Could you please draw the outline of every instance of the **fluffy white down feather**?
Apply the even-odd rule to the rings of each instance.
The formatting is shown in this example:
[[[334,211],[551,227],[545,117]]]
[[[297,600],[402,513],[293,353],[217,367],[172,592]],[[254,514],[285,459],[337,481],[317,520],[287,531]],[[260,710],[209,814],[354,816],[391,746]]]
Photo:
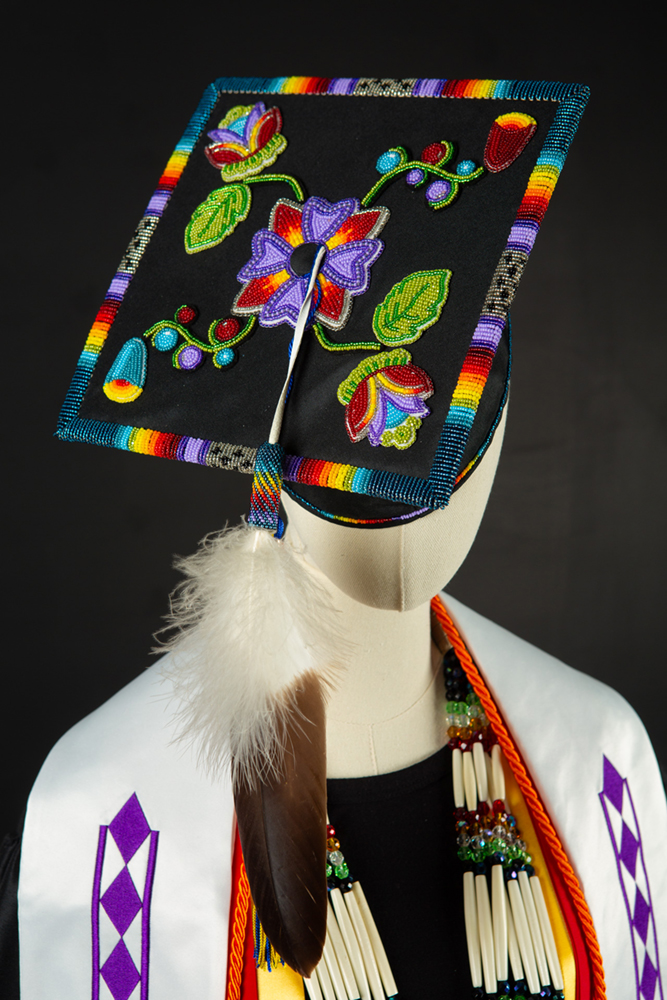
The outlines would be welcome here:
[[[305,673],[315,673],[326,691],[348,659],[350,648],[340,631],[329,595],[311,575],[301,552],[287,538],[279,543],[269,532],[242,525],[205,537],[195,555],[177,559],[176,566],[186,577],[173,594],[167,632],[175,628],[177,633],[160,648],[173,653],[166,661],[165,673],[172,681],[177,702],[177,740],[195,745],[200,763],[213,775],[230,764],[234,779],[255,780],[259,774],[274,771],[284,754],[282,721],[293,709],[293,695]]]

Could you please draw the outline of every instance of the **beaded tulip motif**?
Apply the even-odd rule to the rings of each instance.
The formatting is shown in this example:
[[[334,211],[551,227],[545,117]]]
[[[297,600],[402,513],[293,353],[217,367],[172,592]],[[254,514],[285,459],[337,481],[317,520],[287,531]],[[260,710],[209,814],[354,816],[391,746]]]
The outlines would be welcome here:
[[[324,251],[313,293],[308,326],[318,344],[329,352],[376,351],[372,373],[362,361],[339,386],[338,397],[345,409],[345,426],[350,441],[405,450],[415,442],[418,429],[430,412],[424,402],[435,390],[429,374],[412,363],[409,353],[402,362],[386,360],[394,349],[416,341],[439,320],[448,297],[452,272],[446,268],[415,272],[398,281],[373,312],[372,339],[352,341],[332,339],[325,330],[341,333],[349,319],[355,297],[369,292],[372,268],[386,246],[377,236],[390,218],[388,208],[371,206],[388,186],[402,177],[410,189],[424,189],[426,207],[437,212],[453,204],[467,185],[511,166],[538,128],[534,119],[520,111],[501,115],[492,124],[481,165],[466,157],[454,165],[454,145],[449,139],[429,143],[416,160],[403,145],[394,147],[377,156],[376,169],[380,177],[361,199],[350,197],[332,203],[319,196],[308,197],[301,183],[291,174],[268,172],[287,147],[281,110],[261,103],[233,106],[207,135],[206,160],[219,172],[222,181],[193,212],[184,232],[184,251],[190,255],[214,249],[231,237],[252,209],[252,186],[259,183],[287,185],[291,198],[276,201],[267,226],[253,235],[251,257],[236,275],[242,287],[231,306],[230,315],[210,318],[206,339],[196,334],[193,327],[200,310],[192,302],[177,306],[172,319],[158,319],[143,334],[158,352],[172,352],[173,368],[192,373],[210,356],[216,369],[230,369],[238,359],[237,348],[257,329],[286,325],[296,328],[315,254]],[[104,382],[104,394],[116,403],[131,404],[144,390],[148,362],[139,337],[123,345]],[[345,387],[356,381],[352,395]]]

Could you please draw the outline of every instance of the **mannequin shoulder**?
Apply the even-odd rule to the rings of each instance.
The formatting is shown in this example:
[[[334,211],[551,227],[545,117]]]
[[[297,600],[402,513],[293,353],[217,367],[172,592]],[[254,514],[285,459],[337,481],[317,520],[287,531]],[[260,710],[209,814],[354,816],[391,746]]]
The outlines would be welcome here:
[[[171,683],[164,673],[170,657],[163,657],[66,732],[52,748],[43,765],[37,780],[38,785],[77,781],[85,774],[96,772],[101,775],[118,769],[122,762],[155,760],[182,755],[182,749],[172,746],[175,733],[174,708]]]
[[[621,725],[648,739],[642,722],[632,706],[615,690],[604,682],[570,666],[467,607],[444,592],[442,598],[491,688],[504,703],[509,702],[521,704],[549,705],[566,710],[568,705],[579,705],[586,713],[604,717],[605,727]]]

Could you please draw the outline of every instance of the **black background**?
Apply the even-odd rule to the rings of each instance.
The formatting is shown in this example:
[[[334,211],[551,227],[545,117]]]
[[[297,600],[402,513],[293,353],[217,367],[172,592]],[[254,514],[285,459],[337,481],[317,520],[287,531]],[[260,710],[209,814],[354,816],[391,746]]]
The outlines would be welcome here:
[[[0,834],[18,822],[29,788],[47,751],[64,731],[143,669],[175,578],[171,554],[191,552],[202,535],[238,518],[247,508],[250,477],[88,446],[57,443],[51,433],[88,328],[157,179],[208,81],[222,75],[283,75],[552,79],[588,83],[593,91],[513,308],[514,366],[506,445],[486,517],[472,552],[449,588],[454,595],[519,635],[620,690],[642,715],[662,759],[666,758],[664,632],[665,488],[665,343],[660,223],[665,156],[660,34],[645,5],[427,4],[262,4],[91,5],[75,17],[57,5],[8,9],[4,35],[3,269],[4,531],[4,677],[0,729],[3,782]]]

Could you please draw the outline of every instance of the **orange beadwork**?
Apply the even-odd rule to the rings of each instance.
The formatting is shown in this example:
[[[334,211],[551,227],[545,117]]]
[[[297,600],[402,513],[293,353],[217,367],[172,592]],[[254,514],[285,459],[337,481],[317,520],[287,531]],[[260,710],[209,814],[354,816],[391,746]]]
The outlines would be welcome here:
[[[566,886],[587,946],[593,989],[592,1000],[607,1000],[602,958],[592,918],[582,890],[576,875],[547,813],[490,693],[465,644],[440,598],[436,595],[431,602],[431,608],[451,644],[462,667],[490,722],[501,748],[521,790],[533,820],[548,847],[559,874]]]

